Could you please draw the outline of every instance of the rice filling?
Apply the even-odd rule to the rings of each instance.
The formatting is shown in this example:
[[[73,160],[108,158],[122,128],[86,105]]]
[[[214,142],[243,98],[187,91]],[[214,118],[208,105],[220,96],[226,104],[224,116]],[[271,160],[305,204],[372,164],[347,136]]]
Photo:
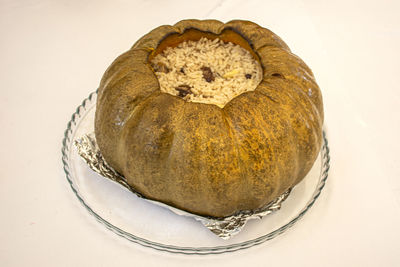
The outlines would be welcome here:
[[[176,96],[180,97],[189,102],[194,102],[212,104],[222,107],[226,105],[231,99],[245,92],[254,91],[262,79],[262,69],[258,61],[245,49],[230,42],[226,43],[219,39],[209,40],[211,39],[203,38],[198,41],[188,41],[180,43],[177,47],[167,47],[163,52],[159,54],[151,60],[151,64],[159,81],[161,91]]]

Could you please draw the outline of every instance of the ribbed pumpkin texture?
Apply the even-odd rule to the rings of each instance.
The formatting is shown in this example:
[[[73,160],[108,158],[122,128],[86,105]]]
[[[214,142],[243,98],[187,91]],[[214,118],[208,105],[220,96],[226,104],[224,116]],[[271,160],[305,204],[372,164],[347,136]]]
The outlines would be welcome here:
[[[244,210],[253,210],[264,206],[301,181],[310,170],[319,152],[322,141],[323,110],[321,93],[312,72],[302,60],[291,52],[287,45],[274,33],[252,22],[237,20],[224,23],[214,20],[183,20],[172,26],[160,26],[144,36],[134,44],[132,48],[117,58],[106,71],[99,86],[95,123],[95,135],[102,154],[108,163],[126,178],[129,184],[144,196],[196,214],[215,217],[225,217]],[[234,98],[222,108],[210,104],[187,102],[179,97],[161,92],[158,81],[149,61],[168,46],[173,47],[184,41],[198,40],[202,37],[216,38],[239,45],[251,52],[255,59],[261,63],[263,70],[263,80],[254,91],[244,93]]]

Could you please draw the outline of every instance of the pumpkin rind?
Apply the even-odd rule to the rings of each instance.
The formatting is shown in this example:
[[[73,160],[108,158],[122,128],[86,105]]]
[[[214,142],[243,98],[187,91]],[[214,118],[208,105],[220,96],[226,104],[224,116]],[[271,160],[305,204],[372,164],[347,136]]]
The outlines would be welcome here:
[[[302,180],[311,168],[318,154],[322,140],[323,111],[321,94],[311,71],[303,61],[291,53],[288,47],[278,36],[252,22],[236,20],[225,24],[215,20],[184,20],[172,26],[160,26],[138,40],[129,51],[117,58],[107,70],[100,83],[95,122],[95,133],[101,152],[108,163],[127,178],[129,184],[144,196],[196,214],[215,217],[225,217],[242,210],[252,210],[262,207]],[[181,36],[189,38],[197,38],[201,31],[212,38],[219,36],[241,43],[245,38],[247,47],[261,63],[264,71],[263,80],[255,91],[242,94],[234,98],[222,108],[213,105],[187,102],[180,98],[161,92],[157,79],[149,63],[149,58],[160,49],[160,44],[170,36]],[[194,29],[192,33],[182,36],[190,29]],[[241,34],[236,39],[234,33]]]

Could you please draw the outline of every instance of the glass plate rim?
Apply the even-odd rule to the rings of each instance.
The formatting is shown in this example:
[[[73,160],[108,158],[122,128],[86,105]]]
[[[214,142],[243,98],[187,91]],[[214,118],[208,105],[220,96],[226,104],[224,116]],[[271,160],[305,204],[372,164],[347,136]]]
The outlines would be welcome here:
[[[98,89],[83,100],[81,104],[76,109],[67,125],[62,142],[62,158],[63,168],[68,182],[72,190],[79,201],[86,209],[93,216],[108,229],[120,236],[132,242],[154,249],[167,252],[192,255],[194,254],[201,255],[218,254],[237,251],[249,248],[263,243],[274,238],[283,233],[301,219],[304,215],[313,205],[324,187],[328,178],[328,174],[330,167],[330,159],[328,142],[325,130],[323,130],[323,144],[321,150],[322,169],[320,175],[318,184],[312,196],[305,207],[292,220],[275,230],[259,237],[249,240],[229,245],[212,247],[187,247],[164,244],[145,239],[125,231],[121,229],[104,219],[99,215],[88,205],[80,194],[71,177],[69,162],[69,154],[71,150],[73,130],[79,126],[79,121],[87,109],[88,105],[92,105],[97,95]]]

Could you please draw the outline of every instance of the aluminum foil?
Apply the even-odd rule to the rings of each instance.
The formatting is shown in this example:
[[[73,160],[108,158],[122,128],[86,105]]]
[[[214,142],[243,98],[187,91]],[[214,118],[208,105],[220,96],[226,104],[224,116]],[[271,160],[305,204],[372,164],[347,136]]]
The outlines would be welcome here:
[[[75,143],[78,153],[91,169],[100,175],[120,184],[139,197],[155,204],[169,209],[178,215],[191,217],[200,222],[213,233],[225,240],[240,232],[248,220],[253,219],[260,219],[265,216],[280,209],[283,201],[287,198],[290,193],[291,189],[290,189],[273,201],[265,206],[259,209],[251,211],[243,211],[228,217],[220,218],[205,217],[187,212],[157,201],[147,199],[128,184],[125,178],[115,171],[104,159],[97,144],[94,133],[90,133],[76,140]]]

